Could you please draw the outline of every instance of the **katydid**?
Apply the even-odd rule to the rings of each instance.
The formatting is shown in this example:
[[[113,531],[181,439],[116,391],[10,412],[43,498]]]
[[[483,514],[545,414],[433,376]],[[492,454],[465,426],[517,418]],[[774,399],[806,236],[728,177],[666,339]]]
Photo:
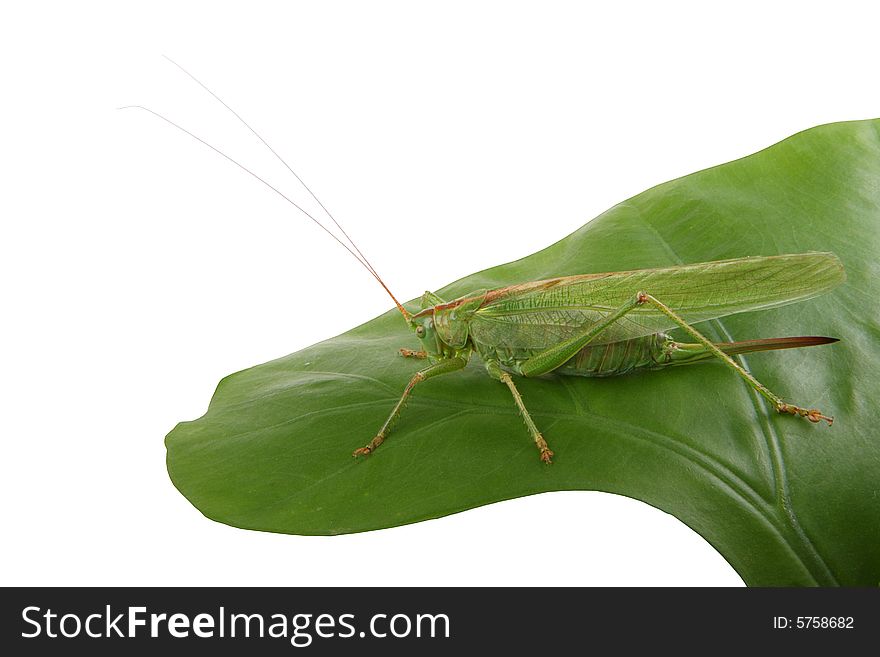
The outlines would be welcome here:
[[[250,125],[200,81],[177,65],[240,120],[301,183],[343,235],[338,236],[312,215],[252,171],[196,135],[152,110],[139,106],[195,138],[269,187],[341,244],[381,284],[420,343],[420,349],[400,348],[401,356],[428,360],[430,364],[414,374],[384,424],[367,444],[353,451],[355,457],[372,454],[385,440],[415,387],[428,379],[463,369],[475,353],[484,363],[488,375],[506,385],[543,462],[551,464],[554,454],[531,416],[512,376],[535,377],[551,373],[566,376],[604,377],[718,359],[768,401],[777,412],[801,417],[815,423],[834,420],[820,411],[789,404],[758,381],[732,356],[752,352],[836,343],[837,338],[802,336],[713,343],[692,325],[740,312],[763,310],[807,300],[829,291],[846,280],[843,266],[835,254],[818,252],[734,259],[650,269],[568,276],[474,291],[449,302],[428,291],[421,297],[421,311],[412,314],[397,299],[341,226],[305,183]],[[679,342],[665,332],[678,327],[694,342]]]
[[[831,424],[834,419],[815,409],[805,409],[785,402],[748,373],[732,356],[749,352],[827,344],[838,340],[824,337],[788,337],[721,343],[710,342],[692,324],[740,312],[767,309],[812,298],[844,282],[844,270],[838,258],[830,253],[807,253],[764,257],[751,257],[662,268],[563,277],[488,290],[479,290],[447,303],[428,291],[422,299],[422,312],[412,315],[399,306],[405,320],[421,342],[421,351],[402,350],[403,355],[430,359],[433,364],[415,374],[385,424],[367,445],[354,451],[355,456],[370,454],[383,442],[414,386],[431,377],[464,368],[474,351],[482,359],[489,375],[507,385],[543,460],[550,464],[553,454],[530,415],[510,374],[532,377],[552,372],[572,376],[601,377],[693,363],[717,357],[781,412]],[[665,330],[681,328],[696,342],[683,344],[666,335]]]

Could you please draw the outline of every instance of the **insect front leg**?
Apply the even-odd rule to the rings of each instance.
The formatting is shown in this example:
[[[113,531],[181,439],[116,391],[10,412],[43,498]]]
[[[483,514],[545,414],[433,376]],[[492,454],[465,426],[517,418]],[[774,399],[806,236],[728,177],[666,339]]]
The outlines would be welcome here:
[[[462,369],[467,365],[469,353],[443,360],[416,373],[407,385],[401,397],[378,433],[366,446],[356,449],[353,453],[354,457],[369,455],[383,443],[388,434],[393,423],[399,416],[409,396],[415,385],[432,377]]]
[[[805,409],[794,405],[788,404],[758,381],[737,362],[705,337],[667,306],[650,294],[639,292],[638,299],[639,304],[651,304],[663,313],[715,355],[726,365],[732,369],[754,389],[772,403],[776,411],[806,418],[815,423],[825,420],[831,425],[834,417],[824,415],[817,409]]]
[[[399,352],[403,357],[407,358],[426,359],[428,355],[426,351],[422,350],[414,350],[406,348],[400,348]]]
[[[490,376],[506,384],[511,392],[525,424],[539,450],[541,460],[545,463],[552,463],[553,453],[532,419],[524,404],[523,400],[510,375],[502,369],[497,361],[487,361],[486,368]]]

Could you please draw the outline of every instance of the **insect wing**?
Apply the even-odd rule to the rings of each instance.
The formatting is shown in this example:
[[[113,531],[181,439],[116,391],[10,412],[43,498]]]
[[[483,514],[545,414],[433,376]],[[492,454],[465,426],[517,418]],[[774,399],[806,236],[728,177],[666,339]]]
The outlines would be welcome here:
[[[803,254],[743,258],[662,268],[563,277],[502,288],[489,292],[484,303],[471,319],[470,331],[476,341],[491,344],[503,343],[523,349],[541,349],[568,338],[614,311],[641,291],[653,295],[682,316],[690,324],[741,312],[768,309],[812,298],[828,291],[846,280],[842,264],[832,253],[807,253]],[[635,338],[674,328],[674,323],[653,306],[645,305],[637,308],[605,331],[594,344],[599,344]]]

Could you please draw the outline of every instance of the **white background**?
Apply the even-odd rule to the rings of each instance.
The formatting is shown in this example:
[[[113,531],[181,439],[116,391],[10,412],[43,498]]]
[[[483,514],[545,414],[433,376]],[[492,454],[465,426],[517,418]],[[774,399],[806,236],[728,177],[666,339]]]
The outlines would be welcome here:
[[[400,298],[410,298],[480,269],[529,254],[563,237],[615,203],[663,181],[753,152],[813,124],[880,115],[875,11],[869,5],[813,3],[738,3],[725,10],[703,3],[435,3],[91,3],[19,3],[5,8],[0,38],[3,71],[0,116],[2,319],[2,446],[3,543],[0,584],[216,585],[459,584],[492,585],[742,585],[741,579],[705,541],[671,516],[624,497],[582,492],[543,494],[401,528],[334,538],[281,536],[234,529],[205,519],[172,486],[165,471],[163,437],[179,421],[201,416],[220,377],[345,331],[390,308],[384,293],[337,245],[240,170],[147,113],[114,109],[127,104],[146,104],[197,131],[304,202],[307,197],[239,123],[160,55],[171,56],[206,82],[265,135],[340,218]],[[537,568],[540,553],[552,567]]]

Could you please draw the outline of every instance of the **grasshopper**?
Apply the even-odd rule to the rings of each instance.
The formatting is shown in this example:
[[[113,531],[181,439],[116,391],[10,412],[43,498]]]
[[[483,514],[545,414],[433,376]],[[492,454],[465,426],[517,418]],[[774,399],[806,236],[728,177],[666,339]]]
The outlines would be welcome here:
[[[298,180],[345,237],[345,242],[315,217],[249,169],[180,125],[143,106],[129,106],[152,113],[210,148],[273,190],[342,245],[381,285],[419,341],[420,349],[400,348],[401,356],[427,360],[430,364],[414,374],[382,427],[367,444],[353,451],[355,457],[371,455],[385,441],[415,386],[432,378],[464,369],[475,353],[483,362],[488,375],[506,385],[544,464],[551,463],[554,454],[528,411],[512,376],[536,377],[551,373],[567,376],[606,377],[718,359],[771,404],[775,411],[831,425],[834,417],[789,403],[763,385],[732,356],[744,353],[820,345],[839,341],[835,338],[812,336],[771,338],[732,342],[712,342],[692,325],[740,312],[764,310],[811,299],[836,287],[846,279],[842,263],[833,253],[809,253],[743,258],[650,269],[577,275],[517,284],[491,290],[479,289],[449,302],[428,291],[422,296],[420,312],[410,313],[397,299],[338,222],[306,184],[250,125],[193,75],[172,61],[243,123]],[[680,328],[695,342],[677,342],[665,332]]]
[[[506,384],[544,463],[550,463],[554,454],[531,417],[511,375],[534,377],[552,373],[569,376],[604,377],[719,359],[771,403],[776,411],[832,424],[833,418],[815,409],[806,409],[785,402],[756,379],[731,356],[758,351],[810,346],[837,342],[835,338],[805,336],[713,343],[691,325],[739,312],[767,309],[809,299],[832,289],[846,278],[840,260],[832,253],[806,253],[764,257],[751,257],[662,268],[570,276],[508,286],[492,290],[478,290],[448,302],[427,291],[422,299],[422,311],[412,315],[398,304],[398,309],[421,343],[421,350],[401,349],[403,356],[431,359],[432,364],[414,375],[386,422],[369,444],[354,451],[355,456],[368,455],[381,445],[415,385],[433,377],[462,369],[476,352],[491,377]],[[679,327],[696,342],[679,343],[664,332]]]

